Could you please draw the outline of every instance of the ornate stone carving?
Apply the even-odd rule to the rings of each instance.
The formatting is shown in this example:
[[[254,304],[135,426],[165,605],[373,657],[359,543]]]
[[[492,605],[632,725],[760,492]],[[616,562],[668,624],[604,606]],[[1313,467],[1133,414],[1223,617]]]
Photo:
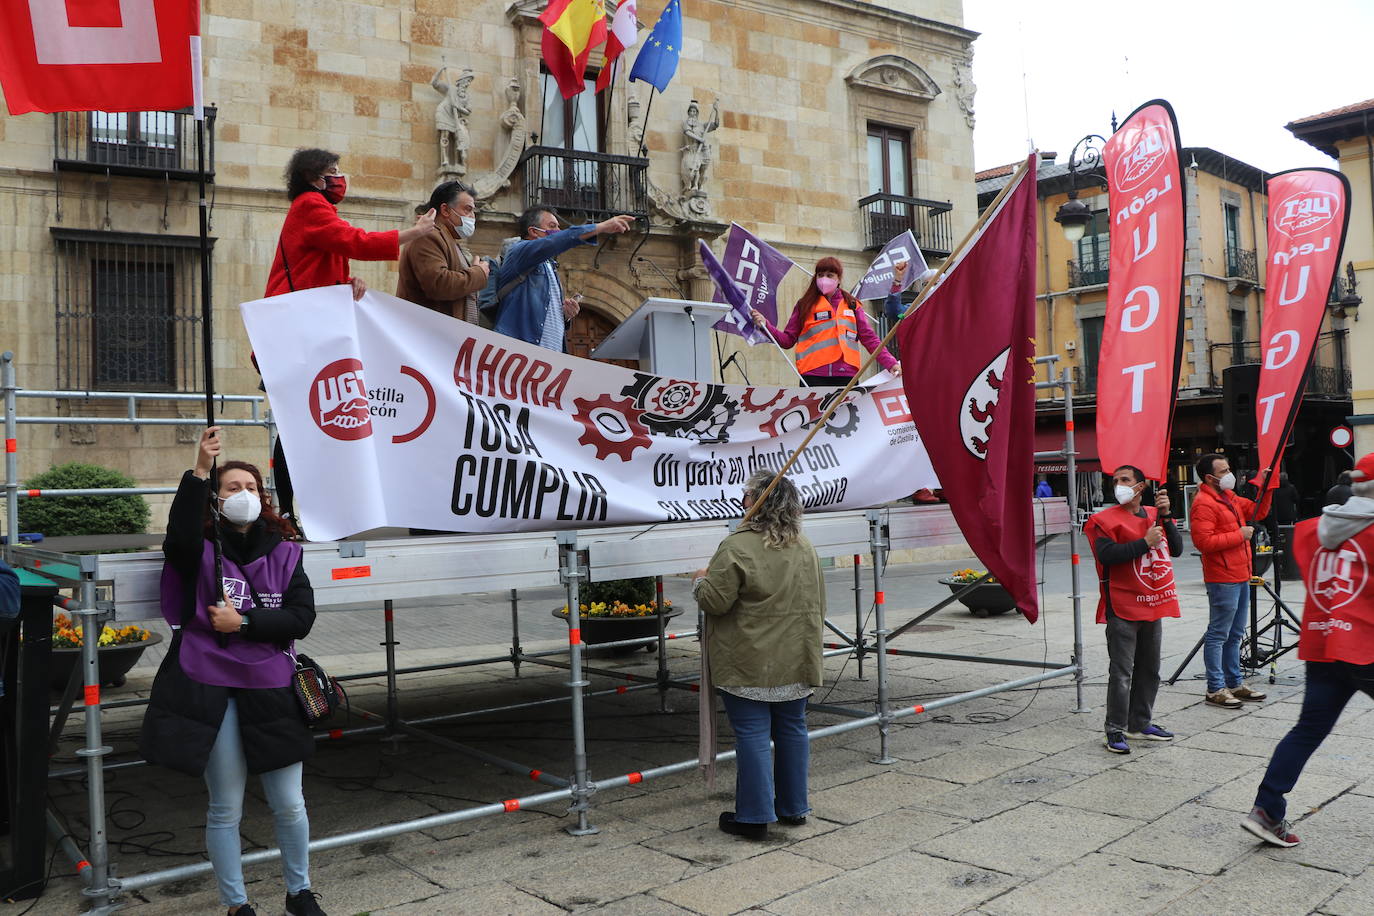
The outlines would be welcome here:
[[[971,60],[966,59],[955,63],[952,80],[955,98],[960,109],[964,114],[967,126],[971,129],[975,126],[974,99],[976,92],[976,86],[973,82],[971,71]]]
[[[627,96],[627,144],[630,155],[641,155],[645,126],[641,110],[642,106],[637,94]]]
[[[708,214],[710,208],[705,183],[713,157],[713,150],[709,135],[720,127],[720,119],[718,102],[713,103],[711,114],[706,121],[701,121],[699,103],[694,99],[689,102],[686,118],[683,123],[683,132],[686,142],[681,149],[682,190],[681,201],[692,218],[699,218]]]
[[[440,148],[440,165],[438,171],[441,177],[451,176],[460,177],[467,172],[467,157],[470,141],[467,119],[472,112],[468,89],[475,76],[471,69],[465,68],[458,79],[450,83],[444,80],[448,69],[446,62],[435,72],[430,85],[443,97],[436,107],[435,122]]]
[[[470,183],[477,201],[486,201],[507,187],[511,175],[517,166],[526,142],[528,132],[525,114],[521,110],[521,83],[517,77],[512,77],[507,81],[504,91],[507,104],[499,119],[499,123],[507,135],[505,151],[498,159],[494,171],[477,174]]]
[[[845,78],[852,89],[865,89],[881,93],[895,95],[915,100],[930,101],[943,91],[920,66],[907,59],[893,54],[885,54],[871,59],[858,66]]]

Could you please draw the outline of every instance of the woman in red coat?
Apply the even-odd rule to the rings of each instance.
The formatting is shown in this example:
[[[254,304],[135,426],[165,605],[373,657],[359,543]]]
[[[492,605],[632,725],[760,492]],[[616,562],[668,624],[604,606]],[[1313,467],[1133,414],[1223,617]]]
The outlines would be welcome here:
[[[350,275],[349,259],[378,261],[398,259],[402,245],[429,232],[433,228],[435,213],[431,210],[417,219],[415,226],[407,229],[369,232],[356,228],[340,217],[336,208],[347,192],[347,176],[339,171],[339,155],[321,149],[300,149],[294,153],[284,172],[291,204],[282,229],[264,296],[273,296],[292,291],[342,284],[352,284],[355,300],[366,291],[365,282]]]
[[[432,231],[436,212],[432,210],[418,217],[413,228],[370,233],[353,226],[339,216],[336,208],[347,192],[347,177],[338,168],[339,156],[324,149],[299,149],[292,155],[284,174],[290,206],[281,231],[264,296],[268,297],[301,290],[350,283],[355,301],[366,292],[366,283],[350,274],[349,259],[380,261],[398,259],[401,246]],[[280,437],[273,451],[274,480],[281,513],[303,530],[294,512],[293,490]]]

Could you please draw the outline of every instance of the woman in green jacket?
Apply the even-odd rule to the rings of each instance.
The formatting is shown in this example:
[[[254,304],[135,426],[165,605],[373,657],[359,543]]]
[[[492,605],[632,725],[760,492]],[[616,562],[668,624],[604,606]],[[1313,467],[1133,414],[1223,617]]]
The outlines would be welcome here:
[[[768,824],[804,825],[809,809],[807,793],[809,742],[805,718],[807,699],[822,682],[822,631],[824,619],[824,584],[816,551],[801,531],[802,507],[798,490],[790,480],[782,477],[752,517],[721,542],[707,569],[697,571],[693,591],[703,612],[710,615],[708,650],[711,679],[719,691],[736,738],[736,810],[720,814],[720,830],[751,839],[764,839]],[[754,473],[745,483],[743,505],[749,509],[774,476],[768,471]],[[770,737],[776,749],[776,760],[770,760]]]

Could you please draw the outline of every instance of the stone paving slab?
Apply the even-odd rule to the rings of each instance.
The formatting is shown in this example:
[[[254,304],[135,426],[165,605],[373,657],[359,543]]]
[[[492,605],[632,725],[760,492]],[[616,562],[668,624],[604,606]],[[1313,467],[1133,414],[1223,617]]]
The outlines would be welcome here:
[[[810,799],[815,816],[843,824],[856,823],[897,807],[916,806],[929,799],[958,788],[955,783],[897,772],[887,771],[812,794]]]
[[[923,916],[962,913],[1015,885],[1016,879],[1004,873],[913,852],[897,854],[822,882],[769,905],[768,912],[784,916],[833,916],[838,913],[890,914],[919,912]]]
[[[456,891],[439,893],[432,896],[399,905],[369,910],[369,916],[435,916],[439,914],[483,914],[487,916],[553,916],[565,913],[564,909],[521,891],[504,882],[494,882]]]
[[[1145,773],[1131,773],[1118,768],[1094,775],[1042,797],[1046,803],[1113,814],[1120,814],[1143,820],[1152,820],[1201,795],[1212,783],[1163,777]]]
[[[1127,836],[1105,847],[1104,852],[1167,867],[1184,869],[1199,874],[1218,874],[1253,850],[1255,838],[1238,827],[1243,815],[1234,811],[1225,811],[1195,802],[1187,802],[1174,810],[1132,832]]]
[[[1171,903],[1163,912],[1171,916],[1215,916],[1222,913],[1232,916],[1266,916],[1315,912],[1345,881],[1340,874],[1261,856],[1252,856],[1231,866],[1221,874],[1205,881],[1196,889]]]
[[[1168,903],[1199,887],[1204,879],[1188,872],[1134,861],[1124,857],[1095,853],[1084,857],[984,904],[981,910],[993,916],[1023,916],[1027,914],[1061,914],[1065,916],[1096,916],[1103,913],[1167,912]]]
[[[661,898],[707,916],[723,916],[770,902],[840,873],[840,869],[782,850],[773,850],[762,855],[731,864],[658,889],[653,893]]]
[[[790,847],[790,851],[850,871],[909,848],[921,838],[941,835],[969,823],[964,819],[919,809],[898,809],[849,825],[845,829],[828,832],[805,839]]]
[[[939,795],[922,803],[923,807],[975,821],[987,818],[1043,797],[1072,784],[1084,777],[1035,763],[1002,773],[995,777]]]

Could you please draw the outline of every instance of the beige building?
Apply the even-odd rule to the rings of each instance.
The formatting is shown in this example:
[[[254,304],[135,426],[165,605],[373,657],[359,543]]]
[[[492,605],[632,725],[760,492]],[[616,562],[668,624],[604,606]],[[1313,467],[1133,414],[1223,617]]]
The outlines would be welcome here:
[[[1347,237],[1342,256],[1342,267],[1336,296],[1351,319],[1349,326],[1353,376],[1350,424],[1355,434],[1353,454],[1356,458],[1374,451],[1374,324],[1367,315],[1363,323],[1358,320],[1362,300],[1367,300],[1374,289],[1374,98],[1327,112],[1299,119],[1285,126],[1295,135],[1338,161],[1338,167],[1350,183],[1351,195]]]
[[[947,252],[973,221],[971,43],[959,0],[902,0],[881,6],[852,0],[697,0],[685,6],[684,41],[676,79],[650,103],[646,85],[617,77],[611,96],[585,93],[566,104],[541,74],[539,0],[393,1],[213,0],[203,15],[206,101],[213,104],[211,214],[215,387],[220,393],[255,394],[257,382],[236,305],[261,296],[286,206],[281,170],[295,148],[318,145],[339,153],[351,183],[341,215],[364,229],[400,228],[443,176],[435,110],[446,98],[467,111],[450,168],[476,187],[482,203],[473,250],[495,255],[518,213],[531,203],[555,206],[574,223],[626,211],[642,217],[636,232],[563,258],[566,287],[586,296],[568,343],[582,355],[647,296],[710,296],[695,254],[696,239],[716,240],[733,219],[778,247],[800,265],[781,290],[785,318],[817,257],[837,254],[854,281],[884,241],[910,226],[934,260]],[[31,389],[194,393],[203,391],[193,125],[184,113],[0,116],[0,213],[9,239],[0,252],[0,347],[13,351],[20,386]],[[19,428],[22,477],[62,460],[85,459],[126,471],[142,485],[168,485],[190,460],[193,427],[70,424]],[[683,169],[684,121],[694,99],[704,123],[718,107],[719,121],[695,193]],[[66,397],[21,402],[23,414],[87,418],[126,415],[126,404]],[[756,347],[740,356],[753,383],[783,382],[793,375],[776,352]],[[230,435],[230,453],[265,460],[266,433],[247,429]],[[355,264],[355,272],[376,289],[395,290],[394,264]],[[204,415],[199,402],[140,406],[141,416]],[[642,0],[643,38],[665,4]],[[229,404],[226,415],[246,418],[247,407]]]
[[[1170,479],[1179,486],[1192,483],[1192,464],[1205,451],[1227,452],[1234,466],[1255,470],[1253,391],[1258,375],[1267,257],[1267,173],[1208,147],[1186,147],[1182,151],[1186,213],[1183,283],[1184,337],[1170,459]],[[1098,471],[1096,433],[1097,363],[1105,321],[1109,265],[1108,198],[1099,167],[1081,168],[1075,180],[1067,164],[1046,161],[1039,168],[1039,257],[1037,308],[1037,353],[1059,353],[1073,372],[1080,469]],[[1284,464],[1305,498],[1323,494],[1342,465],[1340,453],[1326,444],[1326,432],[1349,412],[1350,395],[1349,321],[1333,303],[1319,337],[1315,362]],[[1059,449],[1063,439],[1063,401],[1053,390],[1039,391],[1037,450]],[[1069,242],[1055,217],[1075,186],[1078,198],[1088,204],[1094,216],[1079,241]],[[1005,166],[978,173],[979,206],[986,206],[1005,183],[1015,167]],[[1044,462],[1039,468],[1063,494],[1062,462]],[[1227,387],[1233,396],[1235,423],[1228,423]],[[1095,474],[1083,480],[1099,482]]]

